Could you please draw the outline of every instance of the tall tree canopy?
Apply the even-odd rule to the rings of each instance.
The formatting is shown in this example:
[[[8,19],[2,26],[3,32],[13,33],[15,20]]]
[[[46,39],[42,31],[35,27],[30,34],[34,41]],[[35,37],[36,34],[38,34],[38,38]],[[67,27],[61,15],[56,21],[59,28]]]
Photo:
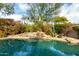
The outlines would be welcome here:
[[[68,21],[66,17],[61,17],[58,16],[54,17],[52,21],[56,23],[67,23]]]
[[[0,3],[0,13],[4,15],[13,14],[14,12],[14,4],[12,3]]]
[[[28,17],[31,18],[29,19],[34,21],[43,20],[47,21],[51,19],[52,19],[53,16],[58,14],[59,10],[59,8],[64,4],[56,3],[51,3],[53,4],[49,3],[37,3],[39,4],[35,3],[33,4],[28,4],[30,8],[28,10]]]

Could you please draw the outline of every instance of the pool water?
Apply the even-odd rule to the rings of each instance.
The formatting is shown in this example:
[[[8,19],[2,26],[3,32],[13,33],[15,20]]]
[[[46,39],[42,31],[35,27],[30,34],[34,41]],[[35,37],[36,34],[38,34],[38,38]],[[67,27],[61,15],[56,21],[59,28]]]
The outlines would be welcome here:
[[[38,40],[22,40],[14,39],[16,40],[12,39],[7,39],[5,40],[0,40],[0,56],[78,56],[79,54],[79,44],[75,45],[70,44],[62,42],[56,41],[50,40],[52,41]]]

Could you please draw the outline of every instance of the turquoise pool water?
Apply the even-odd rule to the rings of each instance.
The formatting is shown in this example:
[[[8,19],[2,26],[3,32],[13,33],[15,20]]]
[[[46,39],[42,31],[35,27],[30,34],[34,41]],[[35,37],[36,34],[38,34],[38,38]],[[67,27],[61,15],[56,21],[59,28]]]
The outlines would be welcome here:
[[[40,40],[42,41],[34,40],[20,40],[14,39],[16,40],[12,39],[8,39],[4,40],[0,40],[0,56],[78,56],[79,54],[79,44],[75,45],[69,44],[63,42],[55,41],[48,41]]]

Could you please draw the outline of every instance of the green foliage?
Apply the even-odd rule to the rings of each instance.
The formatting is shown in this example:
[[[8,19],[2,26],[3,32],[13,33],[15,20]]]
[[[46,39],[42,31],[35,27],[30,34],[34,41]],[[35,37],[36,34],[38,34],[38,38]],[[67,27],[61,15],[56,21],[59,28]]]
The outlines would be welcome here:
[[[32,30],[34,32],[41,31],[40,25],[39,27],[38,24],[34,24]]]
[[[64,24],[57,24],[53,25],[55,26],[55,31],[57,34],[61,33],[62,27],[63,29]]]
[[[53,29],[55,35],[55,33],[58,34],[63,33],[62,30],[67,24],[68,26],[68,19],[67,21],[66,17],[63,17],[57,16],[52,19],[49,20],[52,22],[53,22],[53,26],[52,31]]]
[[[42,31],[43,23],[43,21],[38,21],[34,23],[33,26],[33,30],[34,32],[38,31]]]
[[[35,3],[33,4],[29,4],[27,5],[31,8],[29,9],[28,10],[28,15],[30,19],[30,20],[35,22],[36,21],[43,20],[44,21],[48,21],[48,20],[53,18],[53,16],[59,13],[59,10],[58,9],[62,6],[64,5],[61,3],[62,4],[58,3],[37,3],[39,4]]]
[[[14,4],[8,3],[0,3],[0,12],[5,15],[8,14],[13,14],[14,12]]]
[[[49,35],[53,35],[52,28],[53,27],[46,22],[43,23],[42,31]]]
[[[40,31],[44,32],[49,35],[53,35],[52,32],[52,26],[47,23],[47,22],[42,21],[38,21],[36,22],[32,25],[28,25],[28,24],[25,25],[26,31],[27,32],[35,32]]]
[[[25,32],[32,32],[32,25],[26,24],[24,24],[25,30]]]
[[[41,27],[41,23],[38,22],[31,25],[29,24],[24,24],[25,30],[27,32],[35,32],[40,31]]]
[[[33,25],[33,30],[36,31],[40,31],[44,32],[49,35],[52,35],[52,26],[50,26],[47,22],[41,21],[39,21]]]
[[[72,24],[68,23],[64,24],[56,24],[54,25],[55,29],[55,31],[56,33],[62,35],[60,34],[66,35],[70,32],[68,31],[74,30],[72,28]]]
[[[52,21],[56,23],[67,23],[68,21],[66,17],[61,17],[58,16],[54,17]]]

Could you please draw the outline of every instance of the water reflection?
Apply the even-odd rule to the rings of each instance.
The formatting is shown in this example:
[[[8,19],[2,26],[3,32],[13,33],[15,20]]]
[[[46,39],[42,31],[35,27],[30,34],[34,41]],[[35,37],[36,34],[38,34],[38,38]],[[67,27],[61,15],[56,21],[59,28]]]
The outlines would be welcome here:
[[[30,53],[28,52],[18,51],[20,52],[16,52],[12,55],[17,56],[26,56]]]
[[[57,55],[65,56],[66,54],[65,53],[60,51],[60,50],[55,49],[54,47],[50,47],[50,50],[53,50],[51,51]]]
[[[40,42],[40,41],[31,41],[28,44],[26,43],[26,44],[24,44],[24,46],[21,48],[21,51],[18,51],[18,52],[14,52],[14,54],[13,54],[15,56],[17,55],[17,56],[64,56],[65,55],[64,53],[58,50],[56,50],[55,48],[53,48],[53,46],[52,47],[46,46],[46,45],[43,46],[43,44],[42,44],[43,42]],[[26,44],[27,44],[27,45]],[[42,45],[41,44],[42,44]]]

